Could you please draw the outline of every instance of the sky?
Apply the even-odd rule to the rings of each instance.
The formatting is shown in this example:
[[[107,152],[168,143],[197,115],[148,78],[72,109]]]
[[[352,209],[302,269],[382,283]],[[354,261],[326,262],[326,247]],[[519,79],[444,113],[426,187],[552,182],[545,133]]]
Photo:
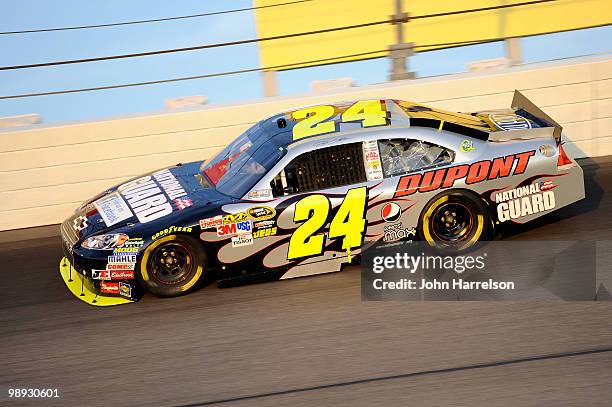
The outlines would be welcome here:
[[[166,22],[84,30],[8,35],[0,35],[0,66],[15,65],[191,46],[207,43],[226,42],[256,37],[253,11],[242,12]],[[146,81],[260,67],[257,43],[236,46],[139,58],[0,72],[0,96]],[[37,113],[42,115],[44,124],[105,118],[161,110],[166,99],[205,94],[210,104],[229,103],[263,98],[261,73],[255,72],[244,74],[166,84],[102,91],[7,100],[0,100],[0,117]],[[211,12],[253,6],[250,0],[207,1],[201,0],[182,0],[178,2],[163,0],[57,0],[51,1],[21,0],[4,7],[0,17],[0,31],[5,31],[93,24]],[[612,51],[612,26],[533,37],[522,39],[523,58],[526,63],[608,52]],[[312,81],[351,76],[357,86],[387,81],[390,62],[388,58],[278,72],[279,95],[287,95],[308,92]],[[504,56],[504,44],[500,42],[417,54],[410,58],[410,69],[420,77],[439,75],[466,71],[467,62]]]

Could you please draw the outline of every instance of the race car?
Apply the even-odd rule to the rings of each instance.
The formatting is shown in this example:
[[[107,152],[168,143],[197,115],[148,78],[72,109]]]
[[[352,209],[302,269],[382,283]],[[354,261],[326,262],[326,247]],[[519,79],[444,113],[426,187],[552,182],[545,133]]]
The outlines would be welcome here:
[[[468,250],[477,242],[491,239],[504,224],[527,222],[584,198],[583,170],[565,152],[561,138],[562,127],[517,91],[510,109],[469,113],[455,113],[400,100],[380,99],[311,106],[282,113],[256,123],[215,156],[207,161],[182,164],[149,173],[107,190],[83,203],[61,226],[65,255],[59,266],[65,282],[77,297],[94,305],[110,305],[138,300],[146,290],[164,298],[190,293],[203,283],[215,280],[220,287],[252,282],[283,279],[337,271],[377,242],[421,240],[438,249],[459,252]]]

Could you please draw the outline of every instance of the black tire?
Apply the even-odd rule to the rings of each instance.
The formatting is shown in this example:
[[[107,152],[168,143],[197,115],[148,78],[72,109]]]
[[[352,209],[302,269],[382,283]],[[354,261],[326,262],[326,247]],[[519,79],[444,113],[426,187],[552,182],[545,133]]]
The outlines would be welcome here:
[[[428,243],[431,247],[443,251],[455,253],[464,252],[474,247],[479,241],[488,240],[492,229],[489,212],[484,202],[476,195],[467,191],[456,191],[444,192],[435,196],[426,206],[421,213],[419,224],[419,234],[422,240]]]
[[[183,235],[170,235],[158,239],[146,248],[137,267],[137,277],[142,286],[154,295],[162,297],[175,297],[194,291],[205,278],[205,267],[207,263],[207,258],[198,241],[191,237]]]

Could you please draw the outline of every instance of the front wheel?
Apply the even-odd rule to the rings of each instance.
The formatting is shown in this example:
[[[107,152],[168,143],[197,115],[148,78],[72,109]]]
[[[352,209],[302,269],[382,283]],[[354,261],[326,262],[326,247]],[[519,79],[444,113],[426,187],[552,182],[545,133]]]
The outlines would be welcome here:
[[[491,230],[489,212],[481,199],[472,193],[460,191],[452,191],[439,194],[430,201],[422,212],[419,231],[423,240],[436,249],[452,252],[463,252],[474,246],[478,241],[487,239]]]
[[[204,278],[204,267],[206,263],[206,256],[198,241],[188,236],[178,235],[170,235],[155,241],[147,247],[139,263],[137,276],[142,286],[155,295],[162,297],[174,297],[193,291]]]

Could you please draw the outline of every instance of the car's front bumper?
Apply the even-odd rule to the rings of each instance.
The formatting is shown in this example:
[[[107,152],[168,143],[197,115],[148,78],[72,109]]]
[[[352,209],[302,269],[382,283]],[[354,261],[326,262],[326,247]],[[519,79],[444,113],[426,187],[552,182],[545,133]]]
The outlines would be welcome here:
[[[129,303],[138,300],[132,293],[130,297],[118,295],[110,295],[100,293],[99,284],[94,283],[94,281],[88,277],[83,275],[73,268],[68,258],[64,257],[60,262],[59,267],[62,278],[69,290],[79,299],[91,305],[98,306],[108,306]]]
[[[137,301],[144,292],[135,279],[119,281],[97,280],[92,279],[92,269],[103,270],[107,267],[106,259],[84,257],[74,250],[79,240],[78,236],[72,227],[72,222],[68,218],[61,226],[62,247],[65,256],[60,262],[59,268],[62,278],[69,289],[77,298],[91,305],[102,306],[117,305]],[[104,292],[101,288],[102,283],[108,288],[115,288],[114,293]]]

